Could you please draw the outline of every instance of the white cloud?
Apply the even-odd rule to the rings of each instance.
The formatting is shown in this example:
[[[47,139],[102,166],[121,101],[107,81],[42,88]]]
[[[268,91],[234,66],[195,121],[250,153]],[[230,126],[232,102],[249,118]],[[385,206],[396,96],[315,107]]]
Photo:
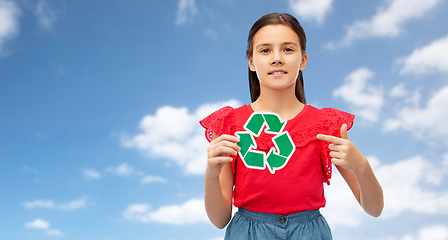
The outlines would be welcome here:
[[[368,84],[368,80],[374,76],[373,72],[366,68],[359,68],[345,77],[344,85],[334,91],[333,96],[336,97],[341,97],[344,101],[348,103],[354,108],[355,114],[369,121],[374,122],[378,120],[379,113],[384,102],[382,89]]]
[[[332,0],[289,0],[289,6],[292,11],[300,17],[307,20],[314,20],[321,24],[323,23],[327,14],[331,11],[332,5]]]
[[[195,1],[193,0],[179,0],[177,12],[177,18],[175,24],[177,25],[181,25],[186,23],[189,21],[191,21],[198,12],[198,11],[195,5]]]
[[[121,139],[124,146],[138,149],[146,153],[150,157],[160,157],[174,162],[178,165],[185,168],[185,172],[189,174],[201,174],[205,171],[206,161],[206,150],[209,143],[205,140],[204,129],[200,126],[199,121],[205,117],[223,106],[231,106],[236,107],[241,104],[235,100],[230,100],[225,102],[210,104],[204,104],[191,114],[187,108],[176,108],[169,106],[162,107],[157,110],[155,115],[148,115],[143,118],[140,123],[140,128],[143,132],[131,138],[123,135]]]
[[[24,170],[28,172],[37,173],[38,171],[37,170],[27,166],[24,166],[23,169]]]
[[[30,228],[46,230],[44,234],[56,236],[60,236],[64,235],[60,230],[54,229],[50,229],[50,223],[41,219],[37,219],[32,222],[26,223],[25,226],[26,228]]]
[[[4,0],[0,0],[0,57],[8,53],[5,48],[5,42],[9,40],[17,34],[19,30],[19,23],[18,18],[21,12],[14,2]]]
[[[384,194],[384,208],[381,218],[394,218],[406,211],[411,211],[416,213],[432,215],[448,215],[448,191],[428,190],[428,184],[436,187],[441,185],[444,181],[442,180],[448,176],[448,154],[444,162],[439,166],[435,166],[420,156],[415,157],[392,164],[386,165],[381,164],[377,158],[370,156],[368,158],[378,180],[382,186]],[[322,211],[331,226],[335,227],[340,226],[347,226],[354,227],[359,226],[362,222],[364,217],[369,217],[364,213],[345,182],[336,171],[332,180],[331,185],[325,188],[325,193],[327,201],[327,205]]]
[[[410,210],[417,213],[428,214],[437,214],[448,215],[448,192],[438,191],[432,191],[423,186],[430,184],[438,187],[442,182],[443,178],[447,176],[447,169],[432,165],[426,160],[420,156],[416,156],[407,160],[401,161],[391,165],[383,165],[375,169],[376,175],[383,187],[385,199],[385,207],[382,216],[386,218],[392,218],[407,210]]]
[[[141,184],[147,184],[156,182],[161,183],[165,183],[166,181],[166,179],[156,176],[145,176],[145,177],[141,179]]]
[[[32,222],[26,223],[25,226],[27,228],[31,228],[44,229],[48,229],[50,225],[49,224],[49,223],[41,219],[37,219]]]
[[[124,218],[130,220],[142,222],[144,223],[155,222],[178,225],[191,224],[203,222],[208,222],[208,218],[206,214],[204,205],[204,201],[199,199],[193,199],[181,205],[164,206],[154,211],[150,211],[150,206],[146,204],[135,204],[129,205],[123,213]]]
[[[61,210],[65,210],[69,211],[85,207],[86,206],[86,202],[85,199],[78,199],[80,200],[76,200],[61,204],[57,205],[56,208],[57,209]]]
[[[409,94],[405,87],[405,84],[403,83],[399,83],[399,84],[393,87],[390,92],[390,96],[393,97],[399,98],[408,96]]]
[[[357,21],[348,27],[345,37],[341,41],[340,43],[336,43],[330,42],[327,46],[328,48],[347,47],[351,45],[354,41],[374,37],[396,37],[403,31],[402,29],[403,25],[411,20],[420,18],[427,14],[439,4],[443,0],[391,0],[389,1],[382,1],[388,5],[379,7],[376,15],[366,20]]]
[[[124,163],[116,167],[110,167],[106,169],[106,171],[114,175],[126,177],[131,175],[135,172],[134,168],[126,163]]]
[[[54,208],[55,205],[53,201],[47,200],[36,200],[32,202],[25,202],[24,205],[27,208]]]
[[[218,34],[215,30],[208,28],[210,29],[205,29],[204,32],[205,35],[212,39],[216,40],[218,38]]]
[[[426,226],[422,228],[417,232],[413,234],[408,234],[404,236],[400,237],[391,236],[391,237],[380,239],[381,240],[448,240],[448,228],[446,225],[440,224],[438,225]]]
[[[48,1],[49,0],[38,0],[38,1],[34,10],[34,15],[38,18],[38,22],[41,28],[45,30],[51,30],[56,20],[56,16],[54,12],[50,7]]]
[[[432,140],[439,139],[446,144],[448,144],[448,140],[446,136],[448,136],[448,127],[447,123],[448,115],[448,109],[446,106],[448,102],[448,85],[447,85],[434,94],[429,100],[426,105],[426,108],[414,107],[404,107],[400,110],[397,111],[397,117],[386,120],[384,124],[384,131],[391,131],[401,129],[411,132],[415,136],[420,139],[428,140],[428,139]]]
[[[37,200],[30,202],[25,202],[24,205],[25,207],[30,209],[37,208],[42,208],[53,209],[70,211],[85,207],[86,203],[85,199],[82,198],[82,199],[70,201],[66,203],[58,204],[57,204],[50,200]]]
[[[448,55],[446,54],[448,51],[448,36],[434,41],[428,45],[418,49],[416,49],[408,56],[397,60],[397,63],[402,64],[403,66],[400,72],[401,75],[408,74],[422,74],[429,73],[434,71],[438,71],[448,73]]]
[[[61,236],[65,235],[59,230],[55,229],[50,229],[46,231],[45,230],[45,234],[55,236]]]
[[[416,235],[417,236],[407,236],[402,239],[405,240],[448,240],[448,227],[445,225],[432,225],[434,226],[429,226],[421,229]]]
[[[84,175],[86,180],[96,179],[100,179],[101,178],[101,174],[98,172],[94,170],[88,169],[83,169],[83,175]]]

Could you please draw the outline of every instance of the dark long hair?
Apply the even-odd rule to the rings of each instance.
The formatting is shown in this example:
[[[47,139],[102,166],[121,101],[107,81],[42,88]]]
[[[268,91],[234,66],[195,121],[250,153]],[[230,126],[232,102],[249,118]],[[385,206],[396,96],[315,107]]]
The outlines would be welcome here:
[[[305,53],[306,47],[306,36],[304,31],[302,27],[298,21],[295,17],[289,14],[272,13],[265,15],[256,21],[250,30],[248,38],[247,45],[246,57],[248,58],[252,57],[253,53],[253,37],[259,30],[265,26],[270,25],[284,25],[289,27],[298,35],[299,39],[300,46],[303,54]],[[252,72],[249,67],[248,73],[250,93],[251,95],[251,101],[253,102],[257,100],[260,94],[260,83],[258,78],[256,72]],[[303,75],[301,70],[299,70],[299,74],[296,83],[296,87],[295,94],[298,100],[303,103],[306,104],[304,89]]]

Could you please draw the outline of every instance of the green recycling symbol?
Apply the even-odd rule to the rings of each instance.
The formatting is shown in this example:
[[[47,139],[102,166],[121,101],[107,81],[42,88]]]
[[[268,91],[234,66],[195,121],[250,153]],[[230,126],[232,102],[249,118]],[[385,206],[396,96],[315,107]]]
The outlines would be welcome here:
[[[242,150],[238,153],[247,168],[263,170],[267,167],[273,175],[275,171],[284,168],[293,154],[295,150],[295,146],[288,132],[283,130],[286,124],[286,120],[282,121],[278,115],[274,113],[261,113],[255,112],[249,117],[244,126],[245,131],[234,132],[235,134],[241,141],[237,144]],[[271,148],[267,154],[265,152],[256,150],[257,148],[257,144],[254,137],[259,137],[265,126],[267,126],[265,132],[271,134],[276,134],[272,139],[275,146]]]

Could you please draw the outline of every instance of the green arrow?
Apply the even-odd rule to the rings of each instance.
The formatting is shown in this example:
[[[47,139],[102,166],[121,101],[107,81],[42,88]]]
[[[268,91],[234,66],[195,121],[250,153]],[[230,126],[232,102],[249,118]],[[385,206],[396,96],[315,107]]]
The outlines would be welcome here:
[[[288,132],[287,131],[280,133],[283,129],[287,121],[282,121],[278,115],[274,113],[253,113],[247,121],[244,127],[248,132],[236,132],[235,135],[239,137],[240,141],[237,145],[241,148],[240,155],[246,167],[261,170],[266,169],[266,164],[270,173],[274,174],[276,170],[282,169],[287,163],[295,150],[295,146]],[[265,123],[266,123],[268,129],[265,131],[277,134],[272,140],[276,148],[271,148],[268,154],[264,152],[251,149],[253,145],[256,150],[256,144],[254,136],[257,137],[260,135]],[[274,150],[278,148],[278,151]]]
[[[268,113],[263,115],[269,128],[267,131],[278,133],[280,132],[284,125],[286,121],[284,121],[282,122],[277,114],[272,114]]]
[[[249,130],[257,136],[260,134],[265,120],[264,119],[262,115],[263,114],[258,113],[253,115],[252,115],[248,122],[246,124],[245,128]]]
[[[252,145],[254,145],[255,147],[254,141],[250,133],[242,132],[236,132],[235,135],[237,135],[239,137],[240,141],[237,145],[241,148],[241,155],[244,157],[249,150]]]
[[[280,135],[273,138],[274,142],[275,142],[277,147],[279,151],[279,155],[283,156],[288,158],[291,153],[293,152],[295,147],[294,146],[292,141],[289,136],[285,131],[284,133]]]
[[[249,151],[245,157],[244,158],[246,164],[251,167],[256,168],[263,169],[265,168],[264,159],[264,153]]]
[[[272,173],[276,172],[274,171],[280,169],[285,166],[288,159],[285,157],[278,155],[273,152],[273,149],[271,149],[271,150],[269,153],[266,161],[269,169],[271,173]]]

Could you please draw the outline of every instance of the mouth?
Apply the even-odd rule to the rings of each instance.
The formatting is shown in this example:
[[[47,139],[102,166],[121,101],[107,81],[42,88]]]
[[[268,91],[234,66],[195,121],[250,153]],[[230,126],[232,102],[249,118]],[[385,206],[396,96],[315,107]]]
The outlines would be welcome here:
[[[274,70],[270,72],[269,71],[268,75],[282,75],[287,74],[287,72],[282,70]]]

